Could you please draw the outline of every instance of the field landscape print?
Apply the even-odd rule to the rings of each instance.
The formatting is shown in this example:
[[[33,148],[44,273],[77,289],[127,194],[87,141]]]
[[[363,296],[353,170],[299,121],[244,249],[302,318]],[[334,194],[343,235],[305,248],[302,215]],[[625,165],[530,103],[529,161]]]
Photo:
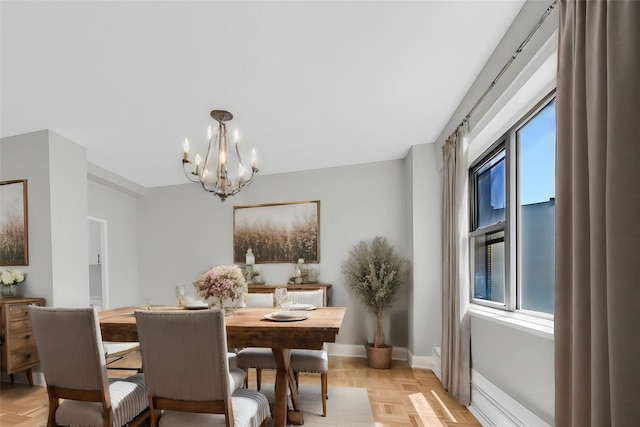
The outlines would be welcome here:
[[[16,180],[12,181],[4,181],[0,182],[0,266],[28,265],[28,237],[27,214],[27,180]]]
[[[234,263],[244,263],[247,250],[252,249],[257,264],[264,263],[296,263],[299,258],[303,258],[307,263],[314,263],[319,262],[319,239],[320,201],[305,201],[299,202],[281,203],[234,207]]]

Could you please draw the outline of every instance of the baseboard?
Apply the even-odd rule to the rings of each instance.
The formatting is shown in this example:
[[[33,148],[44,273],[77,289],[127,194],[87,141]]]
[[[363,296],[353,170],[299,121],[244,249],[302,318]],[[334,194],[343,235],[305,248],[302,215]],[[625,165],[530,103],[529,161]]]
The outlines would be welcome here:
[[[478,421],[483,427],[491,426],[495,426],[495,424],[488,419],[484,417],[484,414],[476,409],[472,402],[467,408],[469,411]]]
[[[441,358],[440,347],[434,347],[431,351],[431,357],[433,362],[432,365],[432,370],[439,380],[442,382],[441,365]]]
[[[42,386],[46,386],[46,381],[45,383],[43,372],[32,370],[33,385]],[[18,372],[14,374],[14,382],[20,384],[29,384],[27,378],[26,373],[22,372]],[[1,374],[0,378],[1,382],[6,383],[10,383],[10,376],[6,374]]]
[[[483,426],[498,427],[550,427],[550,425],[526,408],[480,374],[472,369],[471,404],[468,409],[480,422]]]
[[[334,356],[359,357],[366,358],[366,351],[363,345],[328,343],[327,348],[328,354]],[[404,347],[394,347],[392,353],[392,360],[408,360],[408,350]]]
[[[410,352],[408,352],[409,362],[410,366],[413,368],[428,369],[433,370],[433,360],[431,356],[420,356],[414,355]]]
[[[45,387],[46,385],[44,374],[41,372],[33,372],[33,381],[34,385],[42,386]]]

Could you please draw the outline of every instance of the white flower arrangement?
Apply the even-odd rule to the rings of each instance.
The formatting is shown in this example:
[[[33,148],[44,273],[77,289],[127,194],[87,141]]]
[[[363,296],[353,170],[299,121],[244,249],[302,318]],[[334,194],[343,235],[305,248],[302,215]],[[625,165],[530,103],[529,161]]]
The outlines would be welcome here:
[[[24,274],[17,270],[6,270],[0,273],[0,284],[3,286],[8,286],[17,284],[23,282],[25,278]]]

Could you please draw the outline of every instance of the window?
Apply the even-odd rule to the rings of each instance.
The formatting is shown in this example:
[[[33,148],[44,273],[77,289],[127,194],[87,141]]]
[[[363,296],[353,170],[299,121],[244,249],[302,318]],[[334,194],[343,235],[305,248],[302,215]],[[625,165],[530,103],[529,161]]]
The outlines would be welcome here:
[[[555,100],[553,93],[525,116],[476,161],[470,168],[471,223],[470,242],[472,278],[471,302],[506,310],[553,314],[554,306],[555,274]]]

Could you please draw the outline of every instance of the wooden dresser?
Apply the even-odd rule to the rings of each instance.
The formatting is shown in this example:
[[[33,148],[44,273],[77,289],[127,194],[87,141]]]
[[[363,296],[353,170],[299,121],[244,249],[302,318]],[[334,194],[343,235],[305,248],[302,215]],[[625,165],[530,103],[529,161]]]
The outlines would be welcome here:
[[[275,289],[281,287],[286,287],[288,291],[301,291],[322,289],[324,294],[324,306],[330,306],[330,290],[332,286],[331,284],[323,283],[295,284],[282,285],[274,284],[252,284],[254,283],[248,285],[248,293],[274,293]]]
[[[41,298],[10,297],[0,299],[0,311],[1,333],[0,337],[1,355],[1,371],[9,375],[13,384],[15,372],[25,371],[30,385],[33,385],[32,368],[40,363],[33,334],[28,309],[29,305],[44,306],[45,300]]]

